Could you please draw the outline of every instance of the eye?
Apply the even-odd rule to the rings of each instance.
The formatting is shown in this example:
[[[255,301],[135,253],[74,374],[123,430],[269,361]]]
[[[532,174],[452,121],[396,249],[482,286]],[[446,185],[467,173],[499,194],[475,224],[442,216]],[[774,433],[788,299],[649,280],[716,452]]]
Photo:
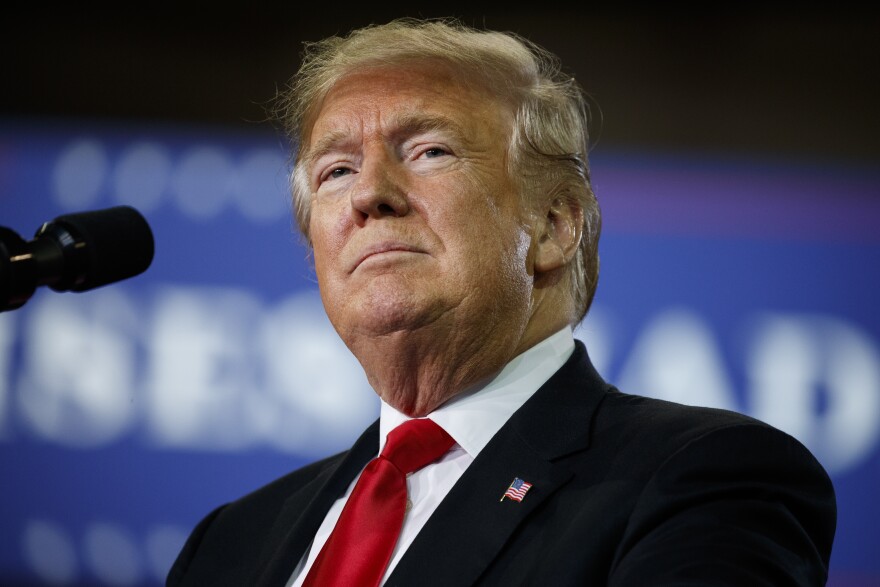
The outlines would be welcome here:
[[[449,152],[442,148],[438,147],[433,147],[426,150],[421,154],[426,158],[435,158],[450,154]]]
[[[349,168],[345,167],[336,167],[331,169],[327,172],[322,175],[322,181],[337,179],[345,176],[351,173],[353,171]]]

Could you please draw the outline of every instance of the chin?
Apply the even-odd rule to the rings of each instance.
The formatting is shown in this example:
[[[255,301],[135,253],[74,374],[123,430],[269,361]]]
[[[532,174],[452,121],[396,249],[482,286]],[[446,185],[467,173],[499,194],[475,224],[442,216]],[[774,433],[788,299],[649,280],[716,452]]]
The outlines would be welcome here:
[[[405,331],[414,331],[433,322],[443,313],[436,303],[431,303],[418,297],[411,292],[400,288],[396,288],[392,291],[376,291],[366,292],[362,299],[351,310],[351,324],[358,324],[357,329],[360,333],[380,336]]]

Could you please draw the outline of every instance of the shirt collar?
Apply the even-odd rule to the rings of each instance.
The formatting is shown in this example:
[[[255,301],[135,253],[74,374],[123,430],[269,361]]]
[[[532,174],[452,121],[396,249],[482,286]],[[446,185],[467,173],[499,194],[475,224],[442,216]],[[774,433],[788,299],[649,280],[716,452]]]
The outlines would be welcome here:
[[[571,328],[567,326],[514,358],[485,386],[455,397],[427,416],[440,426],[474,459],[513,414],[567,361],[574,349],[574,340]],[[384,445],[386,436],[394,428],[410,418],[382,401],[380,412],[380,453]]]

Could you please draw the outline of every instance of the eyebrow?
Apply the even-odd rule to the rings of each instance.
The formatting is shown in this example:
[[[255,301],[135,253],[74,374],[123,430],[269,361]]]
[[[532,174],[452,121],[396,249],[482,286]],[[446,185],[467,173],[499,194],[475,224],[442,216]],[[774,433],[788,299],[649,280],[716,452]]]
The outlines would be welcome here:
[[[406,113],[392,119],[390,126],[392,138],[407,137],[421,133],[440,130],[450,132],[457,140],[463,140],[466,134],[462,126],[448,117],[419,113]],[[310,169],[314,162],[328,153],[342,149],[355,142],[348,131],[340,129],[326,133],[307,151],[302,159],[302,164],[305,169]]]
[[[341,148],[347,143],[353,142],[349,132],[342,130],[335,130],[324,135],[317,141],[313,147],[307,150],[303,156],[301,152],[301,165],[307,170],[311,168],[315,161],[328,153]]]
[[[441,130],[450,132],[458,139],[462,139],[466,136],[465,129],[455,121],[445,116],[417,113],[406,113],[394,120],[392,126],[395,135],[405,137],[425,132]]]

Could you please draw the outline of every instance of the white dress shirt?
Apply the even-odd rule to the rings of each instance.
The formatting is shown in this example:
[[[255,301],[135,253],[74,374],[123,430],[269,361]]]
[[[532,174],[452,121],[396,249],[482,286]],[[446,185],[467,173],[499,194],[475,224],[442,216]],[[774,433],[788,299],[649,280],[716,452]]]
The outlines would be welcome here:
[[[478,390],[457,396],[427,416],[445,430],[457,442],[442,458],[407,477],[408,507],[400,535],[382,581],[384,583],[428,519],[474,459],[506,422],[568,359],[575,347],[571,329],[566,327],[513,359],[492,381]],[[357,481],[357,477],[348,488],[344,496],[337,500],[328,512],[309,549],[300,562],[288,582],[286,587],[300,587],[338,520],[344,507]],[[381,452],[388,433],[409,418],[382,401],[380,413],[380,441],[377,454]]]

